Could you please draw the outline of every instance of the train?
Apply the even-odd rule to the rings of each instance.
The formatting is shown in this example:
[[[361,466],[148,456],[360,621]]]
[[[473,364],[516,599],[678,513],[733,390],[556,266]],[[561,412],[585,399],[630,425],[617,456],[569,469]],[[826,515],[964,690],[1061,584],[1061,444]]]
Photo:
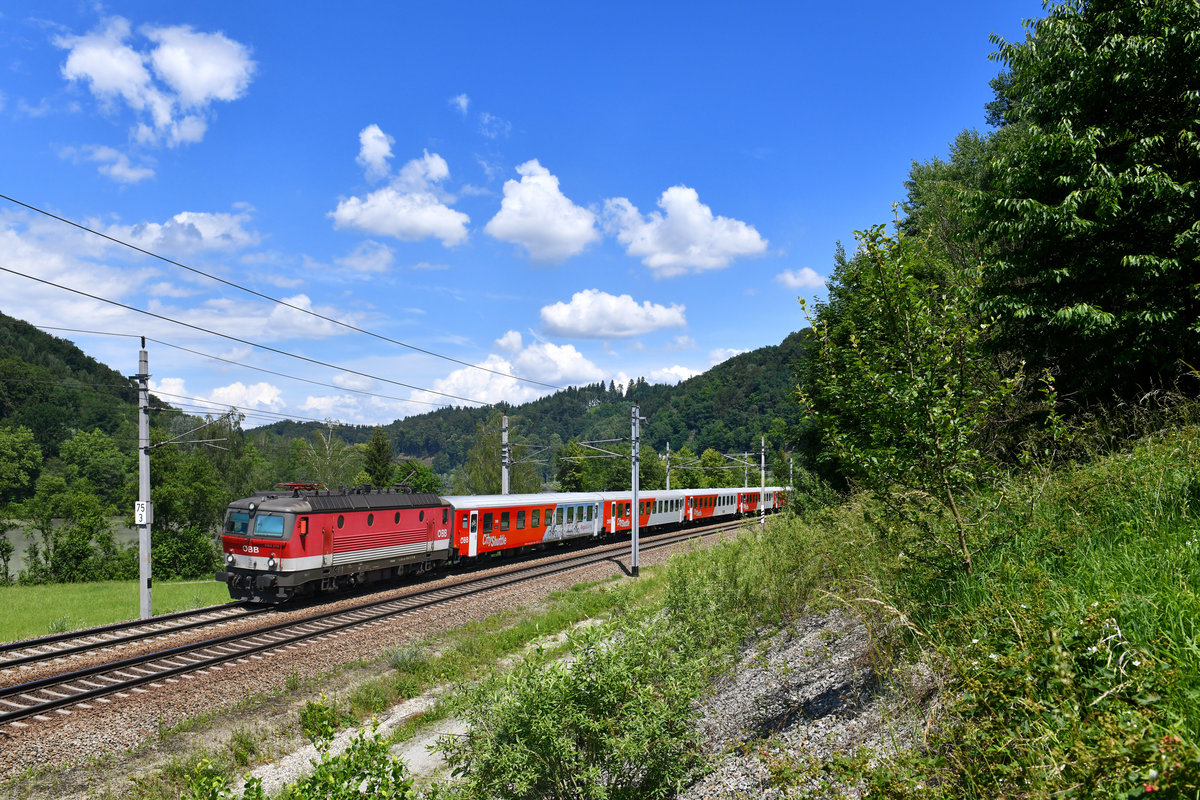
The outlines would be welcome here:
[[[498,495],[437,495],[361,487],[331,491],[309,484],[287,484],[233,502],[227,507],[221,539],[225,567],[214,578],[227,584],[232,599],[269,604],[424,572],[443,566],[573,540],[629,535],[634,513],[632,492],[574,492]],[[650,490],[638,493],[638,530],[649,531],[782,509],[786,503],[785,487]]]

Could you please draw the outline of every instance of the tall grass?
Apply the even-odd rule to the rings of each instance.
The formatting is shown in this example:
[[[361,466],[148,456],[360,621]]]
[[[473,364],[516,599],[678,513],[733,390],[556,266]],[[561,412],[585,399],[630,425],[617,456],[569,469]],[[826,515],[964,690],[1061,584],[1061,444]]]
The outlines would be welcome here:
[[[934,575],[914,563],[893,571],[881,585],[930,638],[926,656],[940,663],[951,678],[950,723],[930,752],[875,776],[880,797],[907,797],[919,781],[933,797],[989,797],[1007,793],[1027,797],[1126,797],[1149,793],[1193,797],[1200,788],[1200,598],[1200,431],[1184,428],[1148,436],[1124,450],[1061,470],[1039,488],[1030,479],[1002,488],[1029,501],[981,522],[1003,536],[1004,544],[980,555],[974,575]]]

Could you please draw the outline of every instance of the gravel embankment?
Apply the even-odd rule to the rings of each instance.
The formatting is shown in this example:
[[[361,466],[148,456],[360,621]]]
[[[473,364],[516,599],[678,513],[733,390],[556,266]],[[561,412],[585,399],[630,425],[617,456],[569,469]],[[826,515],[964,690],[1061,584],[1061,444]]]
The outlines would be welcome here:
[[[705,703],[700,727],[711,752],[721,754],[711,772],[679,796],[681,800],[733,800],[737,798],[780,800],[788,795],[772,785],[769,763],[811,764],[868,747],[876,757],[918,745],[924,728],[926,702],[934,688],[928,675],[919,676],[907,690],[881,688],[872,664],[869,632],[859,617],[846,611],[806,615],[789,630],[746,651],[735,674],[723,682]],[[847,797],[859,797],[857,786],[845,785],[838,788]],[[806,789],[817,789],[816,779]]]

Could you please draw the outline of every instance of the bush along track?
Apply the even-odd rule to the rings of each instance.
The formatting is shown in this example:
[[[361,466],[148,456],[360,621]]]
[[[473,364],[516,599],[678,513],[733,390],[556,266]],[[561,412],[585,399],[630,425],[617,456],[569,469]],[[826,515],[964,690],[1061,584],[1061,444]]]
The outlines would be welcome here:
[[[882,535],[868,500],[852,498],[806,519],[784,518],[713,547],[676,557],[662,572],[643,578],[650,588],[613,609],[609,621],[572,634],[565,659],[528,658],[517,666],[464,688],[451,712],[470,724],[467,733],[441,742],[456,779],[445,785],[403,789],[413,797],[618,798],[675,796],[711,766],[712,747],[701,738],[699,717],[713,686],[754,657],[751,643],[804,627],[808,612],[828,604],[855,612],[871,633],[867,659],[884,684],[900,685],[923,666],[936,675],[909,698],[923,704],[924,732],[909,749],[885,753],[859,746],[814,754],[779,731],[745,730],[729,746],[762,762],[756,796],[980,797],[1194,797],[1200,789],[1200,649],[1196,647],[1200,599],[1200,430],[1183,428],[1144,438],[1123,451],[1060,470],[1049,478],[1023,478],[987,490],[1028,499],[984,521],[996,545],[979,553],[970,573],[923,563],[901,552],[894,536]]]

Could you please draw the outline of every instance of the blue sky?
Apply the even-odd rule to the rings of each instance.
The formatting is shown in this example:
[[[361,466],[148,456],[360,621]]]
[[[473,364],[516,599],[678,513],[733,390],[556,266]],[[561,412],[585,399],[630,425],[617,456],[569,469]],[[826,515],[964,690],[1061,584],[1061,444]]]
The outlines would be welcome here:
[[[282,306],[0,200],[0,306],[0,310],[38,325],[148,336],[153,387],[164,399],[191,409],[237,406],[251,427],[281,416],[375,424],[447,404],[524,402],[557,387],[642,377],[674,383],[741,351],[778,343],[805,322],[796,297],[820,296],[837,241],[853,244],[853,231],[890,219],[911,162],[941,156],[963,128],[982,128],[995,65],[989,33],[1020,39],[1024,20],[1045,14],[1034,1],[864,3],[346,4],[212,2],[199,4],[44,2],[0,8],[0,193],[294,307]],[[55,331],[126,375],[136,372],[138,341],[129,338]],[[26,275],[159,315],[152,317],[32,280]]]

